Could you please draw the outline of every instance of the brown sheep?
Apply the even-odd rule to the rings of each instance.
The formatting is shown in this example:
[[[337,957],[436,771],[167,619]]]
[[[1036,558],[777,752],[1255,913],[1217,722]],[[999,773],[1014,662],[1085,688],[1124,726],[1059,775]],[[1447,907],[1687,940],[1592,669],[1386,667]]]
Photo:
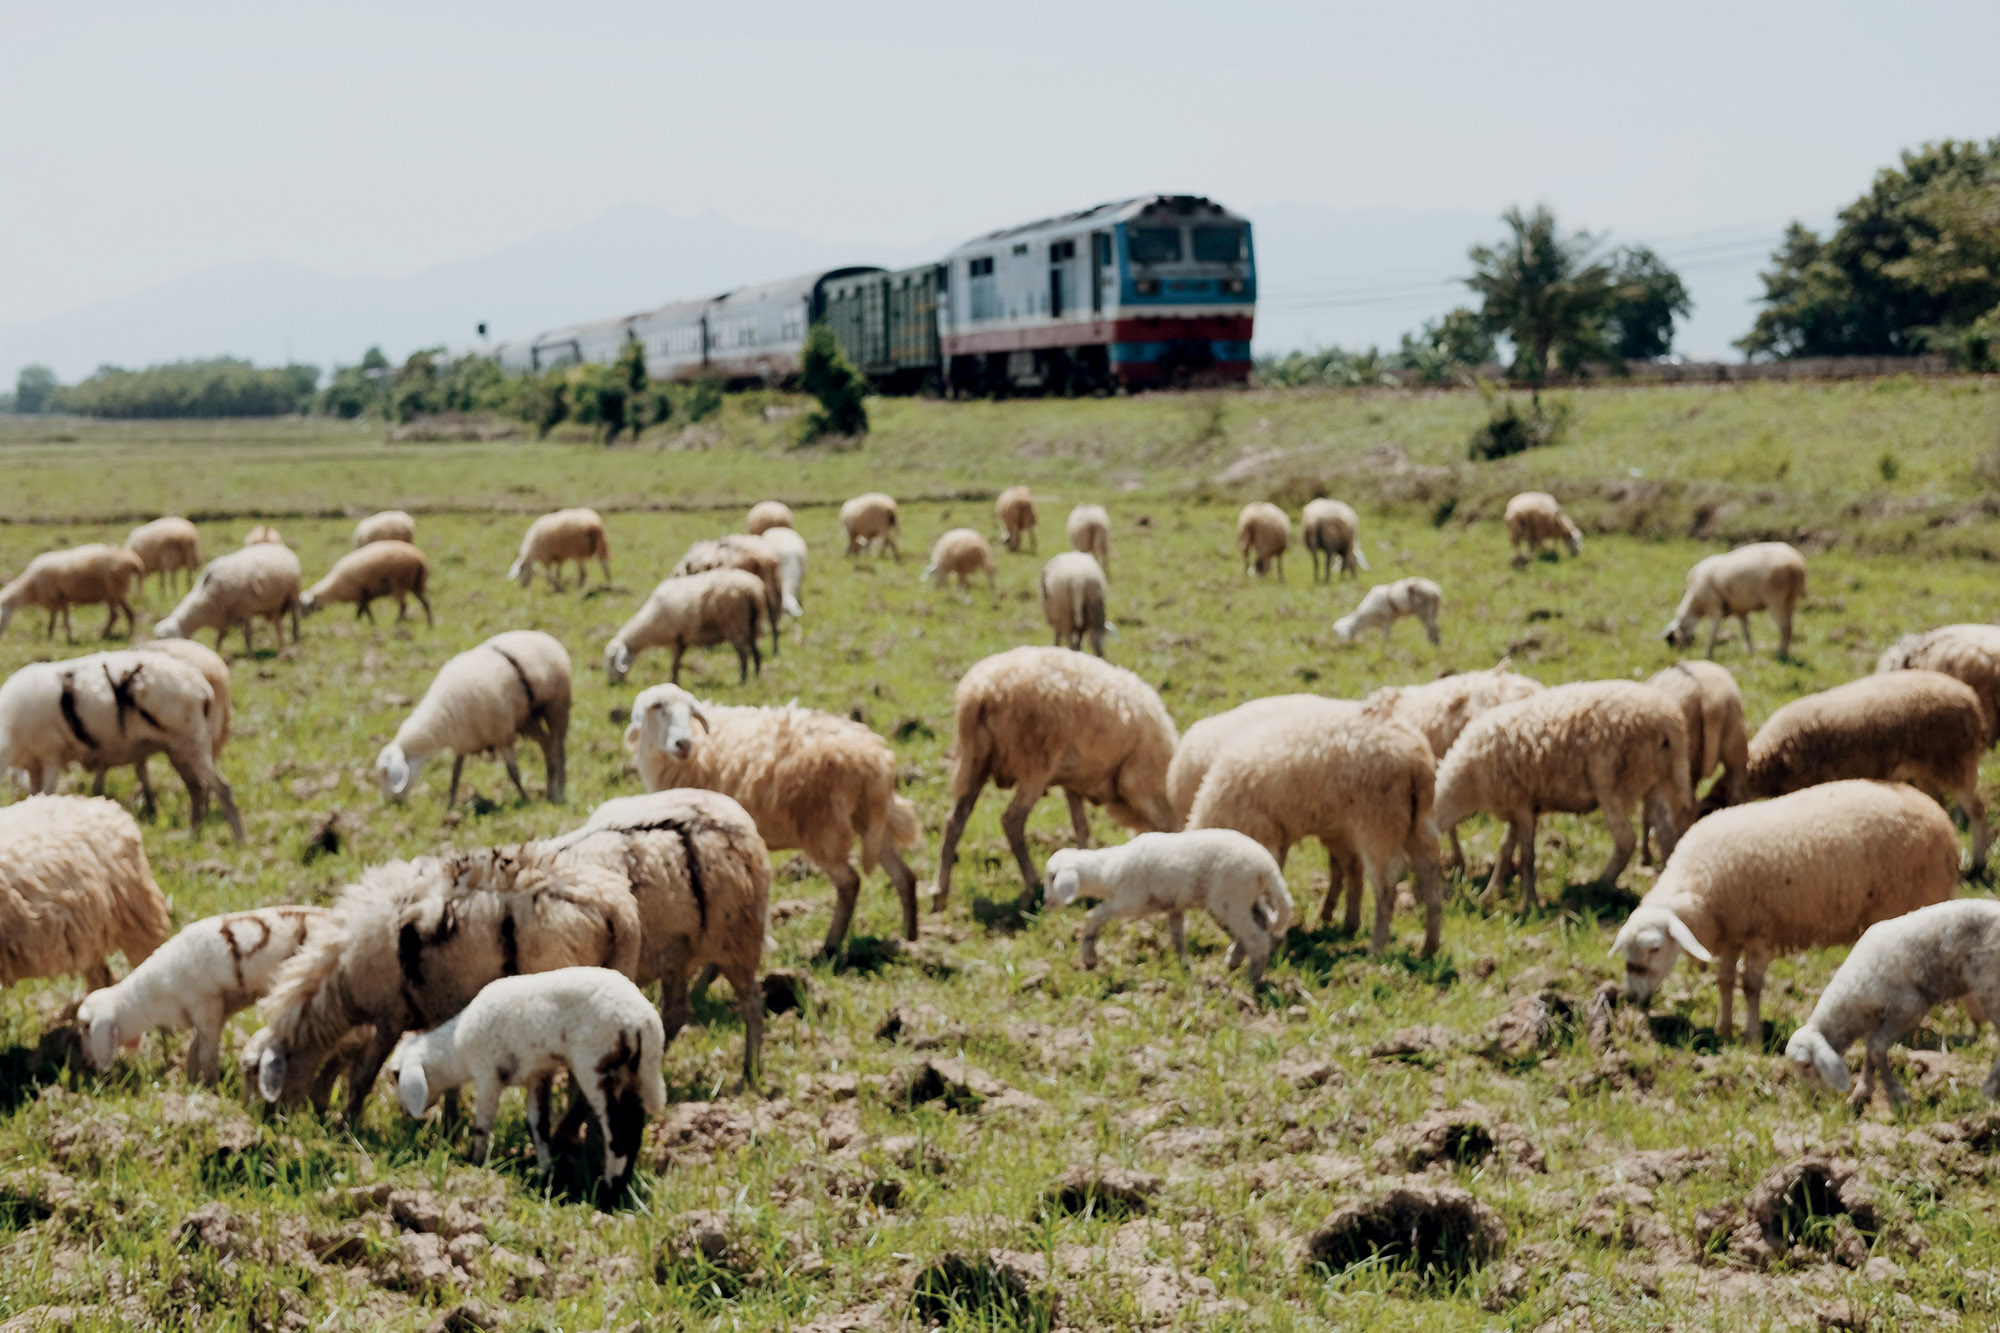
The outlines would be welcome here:
[[[1989,747],[2000,737],[2000,626],[1989,624],[1955,624],[1905,637],[1882,654],[1876,666],[1877,673],[1914,668],[1943,672],[1971,687],[1979,698]]]
[[[167,904],[152,876],[139,829],[130,815],[112,801],[87,797],[37,795],[0,808],[0,987],[30,978],[81,974],[94,990],[112,984],[109,955],[122,951],[130,968],[142,963],[172,933]]]
[[[74,605],[104,602],[110,611],[100,638],[110,638],[121,611],[125,616],[128,635],[136,631],[135,615],[126,597],[134,581],[144,578],[145,566],[139,555],[121,546],[93,544],[36,555],[17,577],[0,589],[0,634],[4,632],[16,609],[29,605],[49,612],[47,635],[52,640],[57,616],[61,618],[69,644],[75,641],[68,608]]]
[[[140,558],[147,574],[158,574],[161,588],[170,590],[178,586],[176,574],[185,571],[191,580],[202,564],[198,532],[192,523],[181,517],[163,517],[135,528],[128,536],[125,546]]]
[[[1282,558],[1290,542],[1290,522],[1284,511],[1272,504],[1260,501],[1247,504],[1239,515],[1236,531],[1236,547],[1243,556],[1245,573],[1254,569],[1258,576],[1266,574],[1274,565],[1279,579],[1283,580]]]
[[[1030,486],[1016,485],[1002,491],[995,502],[995,513],[1001,524],[1003,545],[1011,552],[1020,552],[1022,536],[1026,535],[1033,549],[1038,552],[1038,514]]]
[[[343,556],[326,576],[300,596],[300,612],[307,617],[331,602],[355,602],[357,618],[374,619],[370,605],[375,598],[394,597],[398,604],[398,622],[406,619],[408,598],[414,596],[424,610],[427,625],[435,624],[430,604],[425,594],[429,564],[420,549],[404,541],[378,537]]]

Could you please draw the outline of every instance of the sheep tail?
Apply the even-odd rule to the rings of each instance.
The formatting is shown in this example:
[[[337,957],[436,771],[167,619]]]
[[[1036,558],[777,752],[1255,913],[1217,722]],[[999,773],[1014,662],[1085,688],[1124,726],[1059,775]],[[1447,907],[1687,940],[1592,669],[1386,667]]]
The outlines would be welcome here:
[[[260,1007],[277,1043],[289,1052],[330,1049],[356,1022],[341,964],[346,942],[344,929],[311,933],[303,947],[281,967]]]
[[[900,796],[893,796],[888,804],[887,812],[888,834],[896,845],[904,847],[917,846],[922,840],[922,829],[915,806],[907,799]]]

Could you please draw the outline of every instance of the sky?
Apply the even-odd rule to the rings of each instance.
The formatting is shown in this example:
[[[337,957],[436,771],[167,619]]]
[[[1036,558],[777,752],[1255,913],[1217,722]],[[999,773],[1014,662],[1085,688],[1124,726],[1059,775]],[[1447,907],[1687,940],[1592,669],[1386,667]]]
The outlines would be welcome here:
[[[1151,0],[1146,4],[1042,3],[640,4],[392,3],[0,3],[0,325],[35,320],[215,266],[272,258],[334,275],[400,276],[483,254],[634,202],[840,242],[910,245],[1156,189],[1207,194],[1247,212],[1278,204],[1498,213],[1512,203],[1548,202],[1567,223],[1752,266],[1759,244],[1793,218],[1827,219],[1902,149],[1930,139],[2000,134],[2000,5],[1990,0],[1917,0],[1894,8],[1833,3],[1507,6],[1440,0],[1421,6]],[[1367,259],[1347,257],[1338,283],[1264,291],[1273,308],[1355,298]],[[1451,275],[1380,274],[1387,287]]]

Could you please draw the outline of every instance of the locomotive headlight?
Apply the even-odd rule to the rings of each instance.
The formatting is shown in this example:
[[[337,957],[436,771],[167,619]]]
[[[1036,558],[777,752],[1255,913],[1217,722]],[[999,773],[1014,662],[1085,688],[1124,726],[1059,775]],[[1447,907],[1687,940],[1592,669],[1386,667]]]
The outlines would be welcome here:
[[[1140,279],[1135,282],[1134,287],[1137,294],[1146,296],[1157,295],[1160,290],[1160,282],[1156,279]]]
[[[1225,279],[1219,284],[1223,292],[1235,294],[1243,291],[1245,287],[1244,281],[1240,279]]]

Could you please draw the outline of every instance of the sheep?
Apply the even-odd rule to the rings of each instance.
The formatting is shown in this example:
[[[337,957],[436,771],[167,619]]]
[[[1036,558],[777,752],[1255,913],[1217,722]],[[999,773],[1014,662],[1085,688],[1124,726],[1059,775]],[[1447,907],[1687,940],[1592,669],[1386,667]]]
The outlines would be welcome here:
[[[1548,493],[1535,491],[1516,494],[1506,505],[1504,520],[1515,562],[1520,565],[1539,553],[1546,543],[1562,543],[1573,557],[1580,555],[1584,543],[1581,531],[1562,509],[1558,501]]]
[[[1612,680],[1562,685],[1489,709],[1469,722],[1437,768],[1436,819],[1440,829],[1453,829],[1476,811],[1486,811],[1508,822],[1487,893],[1498,894],[1518,857],[1525,913],[1537,905],[1534,862],[1535,826],[1542,813],[1603,811],[1615,848],[1596,882],[1612,886],[1636,850],[1631,813],[1642,805],[1660,833],[1663,852],[1672,852],[1678,834],[1693,818],[1686,724],[1680,709],[1662,693],[1637,682]]]
[[[1756,610],[1770,610],[1779,628],[1778,658],[1789,659],[1794,613],[1807,588],[1804,557],[1791,545],[1777,541],[1750,544],[1697,561],[1687,574],[1686,589],[1673,618],[1661,635],[1671,647],[1684,647],[1692,643],[1700,621],[1708,617],[1713,623],[1705,656],[1712,657],[1723,619],[1735,615],[1741,625],[1746,653],[1755,653],[1747,614]]]
[[[212,757],[218,761],[229,737],[233,716],[230,672],[227,664],[218,654],[193,640],[181,639],[153,639],[134,645],[134,652],[165,654],[198,671],[209,686],[215,703],[209,717]],[[149,754],[139,757],[132,765],[142,801],[141,810],[143,816],[150,819],[156,811],[156,803],[149,779]],[[96,771],[92,795],[103,795],[106,776],[111,764],[95,762],[101,756],[94,756],[90,766]]]
[[[783,612],[795,618],[802,618],[803,612],[799,597],[807,567],[808,548],[802,536],[791,526],[768,527],[761,535],[778,555]]]
[[[1111,525],[1108,513],[1103,506],[1095,504],[1080,504],[1073,508],[1066,521],[1066,536],[1074,550],[1091,553],[1108,573],[1111,531]]]
[[[897,849],[918,844],[922,832],[914,806],[896,793],[896,757],[885,741],[860,723],[825,712],[796,707],[725,707],[702,703],[675,685],[656,685],[638,694],[624,738],[648,791],[701,787],[726,794],[744,806],[770,850],[799,849],[833,882],[837,898],[822,952],[837,957],[850,923],[863,876],[883,866],[902,905],[904,934],[913,941],[918,935],[916,880]],[[856,874],[849,856],[858,837],[862,872]]]
[[[219,1079],[221,1035],[230,1017],[263,997],[277,969],[315,934],[338,928],[337,918],[323,908],[283,906],[228,913],[200,920],[182,929],[116,984],[89,992],[76,1013],[88,1058],[99,1071],[110,1068],[121,1046],[136,1047],[148,1031],[193,1028],[195,1035],[186,1060],[189,1076],[212,1087]]]
[[[168,905],[152,875],[137,823],[115,802],[98,798],[36,795],[0,808],[0,988],[31,978],[81,974],[93,989],[111,985],[110,954],[122,951],[130,967],[142,964],[171,933]]]
[[[759,578],[743,570],[723,569],[662,581],[606,645],[603,656],[610,685],[622,684],[636,655],[648,647],[671,647],[673,654],[669,680],[677,684],[685,649],[728,643],[739,658],[739,683],[746,681],[752,664],[761,677],[761,654],[758,644],[758,618],[765,606],[766,588]]]
[[[1668,696],[1681,709],[1686,726],[1692,785],[1697,788],[1720,765],[1723,771],[1702,808],[1707,811],[1741,803],[1747,798],[1748,743],[1742,696],[1731,672],[1710,660],[1683,661],[1654,675],[1646,684]]]
[[[1290,540],[1290,522],[1283,510],[1267,502],[1258,501],[1245,505],[1239,515],[1236,530],[1236,546],[1243,557],[1245,574],[1254,568],[1256,575],[1263,576],[1275,565],[1278,578],[1284,580],[1282,560]]]
[[[1415,616],[1423,625],[1432,646],[1439,645],[1438,617],[1441,604],[1441,590],[1436,583],[1427,579],[1411,577],[1370,588],[1353,612],[1336,620],[1332,628],[1341,644],[1351,644],[1358,634],[1367,630],[1380,629],[1386,642],[1390,637],[1395,620]]]
[[[263,544],[285,545],[284,540],[278,528],[271,525],[261,524],[252,527],[245,535],[242,546],[247,547]]]
[[[1313,563],[1315,581],[1331,581],[1336,568],[1344,575],[1353,576],[1370,568],[1358,542],[1358,517],[1352,507],[1341,501],[1319,498],[1307,503],[1302,514],[1301,537]]]
[[[602,518],[591,508],[573,508],[547,513],[533,522],[523,537],[516,558],[507,573],[508,580],[518,580],[523,589],[530,586],[536,566],[546,566],[552,591],[562,591],[562,564],[573,560],[579,565],[579,590],[587,586],[587,561],[595,557],[602,567],[604,584],[610,584],[608,540]]]
[[[1850,778],[1913,782],[1937,798],[1944,792],[1954,796],[1965,813],[1973,835],[1971,870],[1983,872],[1991,834],[1978,788],[1979,760],[1985,745],[1985,722],[1976,693],[1962,682],[1938,672],[1914,669],[1866,677],[1786,704],[1765,720],[1750,742],[1744,791],[1752,800],[1776,796],[1816,784]]]
[[[566,777],[566,741],[572,700],[570,661],[560,640],[539,631],[508,631],[448,660],[374,763],[387,798],[405,800],[419,766],[432,755],[449,748],[454,755],[446,809],[454,805],[465,757],[490,752],[500,757],[523,802],[529,799],[516,760],[515,738],[520,735],[538,744],[544,755],[548,800],[563,803]]]
[[[1106,618],[1107,579],[1095,558],[1086,552],[1073,551],[1056,554],[1043,566],[1038,583],[1044,616],[1053,631],[1055,646],[1079,650],[1087,634],[1093,653],[1102,658],[1104,636],[1117,630]]]
[[[1626,958],[1625,995],[1642,1002],[1657,991],[1683,951],[1705,963],[1719,958],[1717,1037],[1729,1039],[1739,957],[1746,1012],[1746,1041],[1761,1042],[1761,1000],[1764,974],[1773,956],[1851,942],[1872,924],[1954,896],[1958,880],[1959,847],[1950,821],[1938,805],[1907,785],[1843,780],[1713,814],[1693,826],[1669,858],[1658,880],[1620,928],[1610,951]]]
[[[985,783],[1016,790],[1000,821],[1029,895],[1040,883],[1026,840],[1026,822],[1031,809],[1050,785],[1064,787],[1077,844],[1090,843],[1085,801],[1103,805],[1114,820],[1133,832],[1177,831],[1181,824],[1166,796],[1165,781],[1178,736],[1158,693],[1132,672],[1063,648],[1020,647],[982,659],[965,672],[956,686],[952,784],[955,803],[941,840],[933,911],[944,910],[958,843]]]
[[[743,534],[733,534],[720,539],[697,541],[669,572],[669,578],[684,577],[717,569],[739,569],[756,576],[763,586],[766,618],[769,624],[774,658],[778,655],[780,638],[780,615],[785,602],[778,548],[762,537]]]
[[[61,616],[67,643],[75,642],[68,608],[76,604],[106,603],[109,614],[100,638],[110,638],[122,610],[129,635],[136,632],[136,622],[127,595],[134,581],[143,579],[146,568],[140,556],[127,548],[99,543],[44,553],[32,558],[20,574],[0,589],[0,634],[4,632],[16,610],[26,605],[49,612],[47,637],[52,640],[57,616]]]
[[[1045,906],[1058,909],[1082,895],[1100,900],[1088,916],[1082,933],[1080,962],[1087,969],[1096,968],[1098,936],[1110,921],[1164,913],[1176,952],[1186,959],[1184,913],[1204,907],[1235,941],[1226,960],[1232,968],[1247,960],[1247,981],[1253,993],[1259,989],[1272,952],[1288,931],[1294,907],[1278,863],[1264,847],[1247,836],[1223,828],[1194,831],[1143,833],[1119,846],[1100,849],[1061,848],[1051,853],[1045,870],[1050,884]]]
[[[626,876],[532,843],[370,867],[338,898],[339,927],[316,933],[279,969],[259,1007],[272,1033],[264,1044],[256,1082],[266,1102],[298,1102],[319,1076],[330,1054],[358,1027],[373,1027],[373,1038],[347,1066],[347,1121],[357,1123],[382,1063],[405,1032],[433,1028],[464,1008],[486,984],[501,977],[577,965],[607,966],[634,977],[641,947],[640,914]]]
[[[1425,913],[1425,957],[1435,952],[1439,942],[1443,906],[1434,805],[1436,762],[1422,733],[1394,718],[1394,691],[1382,691],[1360,704],[1331,700],[1305,704],[1245,731],[1224,744],[1201,783],[1186,822],[1190,829],[1230,828],[1256,839],[1283,865],[1294,842],[1317,836],[1329,853],[1330,881],[1319,919],[1326,924],[1344,883],[1347,887],[1346,926],[1358,930],[1363,879],[1375,885],[1376,911],[1369,952],[1378,955],[1389,943],[1398,880],[1405,866],[1415,874]]]
[[[1001,525],[1003,543],[1010,552],[1020,552],[1023,533],[1027,536],[1032,547],[1038,554],[1038,513],[1030,486],[1016,485],[1002,491],[995,501],[995,513]]]
[[[875,549],[885,547],[899,563],[901,556],[895,540],[900,533],[897,503],[892,497],[880,492],[871,492],[849,499],[841,507],[839,521],[847,542],[845,554],[851,556],[859,554],[864,548]]]
[[[1876,666],[1877,673],[1914,668],[1933,670],[1951,676],[1972,688],[1979,698],[1989,747],[2000,737],[2000,626],[1989,624],[1955,624],[1905,637],[1882,654]]]
[[[1441,761],[1470,720],[1486,710],[1539,692],[1545,687],[1537,680],[1510,672],[1510,662],[1506,659],[1491,669],[1448,675],[1423,684],[1401,687],[1393,704],[1396,717],[1424,734],[1435,758]],[[1463,870],[1464,858],[1456,827],[1448,833],[1451,852],[1449,864],[1455,873]]]
[[[934,544],[927,564],[919,576],[919,582],[931,581],[940,589],[945,588],[950,578],[956,576],[961,591],[968,591],[970,575],[983,572],[989,585],[989,595],[997,597],[996,566],[992,550],[983,534],[971,528],[953,528],[941,534]]]
[[[1195,722],[1179,738],[1166,776],[1167,797],[1177,819],[1185,825],[1200,786],[1219,753],[1237,737],[1274,719],[1321,706],[1346,703],[1311,694],[1288,694],[1251,700],[1234,708]],[[1358,708],[1358,703],[1346,705]]]
[[[402,540],[377,538],[340,558],[326,576],[300,596],[300,612],[308,617],[328,603],[355,602],[357,618],[373,619],[371,603],[377,597],[394,597],[398,603],[398,623],[406,618],[408,597],[414,596],[424,610],[427,625],[434,625],[431,607],[425,595],[429,564],[420,549]]]
[[[783,503],[775,501],[763,501],[752,506],[746,518],[745,531],[753,535],[763,535],[774,527],[797,528],[791,509]]]
[[[125,547],[139,557],[147,574],[157,574],[162,589],[177,587],[176,574],[185,570],[191,580],[202,564],[198,532],[192,523],[181,517],[162,517],[135,528],[128,536]]]
[[[415,522],[411,515],[401,509],[378,512],[359,521],[354,529],[352,544],[355,550],[376,542],[394,541],[415,544]]]
[[[547,1133],[551,1077],[565,1069],[600,1128],[602,1181],[614,1192],[624,1187],[634,1166],[647,1117],[664,1111],[668,1099],[661,1073],[663,1034],[660,1017],[631,979],[604,968],[568,967],[530,975],[502,977],[489,983],[463,1009],[436,1028],[406,1040],[391,1058],[389,1072],[406,1113],[421,1118],[440,1094],[470,1081],[477,1088],[469,1154],[475,1163],[485,1164],[501,1092],[514,1085],[526,1088],[528,1126],[540,1170],[548,1172],[554,1161]]]
[[[74,762],[97,771],[141,763],[153,753],[165,752],[188,786],[191,803],[190,829],[199,830],[211,795],[217,800],[238,843],[245,834],[229,783],[216,765],[218,716],[214,693],[199,669],[158,651],[117,650],[59,662],[35,663],[17,670],[0,688],[0,770],[25,773],[28,791],[51,794],[64,768]]]
[[[253,620],[261,615],[271,621],[279,648],[284,647],[282,619],[289,613],[294,643],[300,638],[301,568],[295,553],[280,543],[259,543],[218,557],[204,568],[189,592],[168,617],[155,624],[153,633],[160,638],[191,637],[204,628],[215,630],[218,652],[227,633],[232,627],[241,627],[246,651],[255,654]]]
[[[1989,1015],[2000,1013],[2000,903],[1980,898],[1932,904],[1868,926],[1829,982],[1806,1023],[1790,1037],[1785,1055],[1804,1074],[1815,1074],[1836,1092],[1847,1093],[1851,1080],[1843,1053],[1857,1039],[1867,1039],[1862,1076],[1849,1101],[1859,1111],[1870,1103],[1878,1077],[1898,1112],[1907,1104],[1907,1095],[1887,1063],[1888,1047],[1907,1036],[1934,1006],[1959,999]],[[2000,1060],[1980,1087],[1988,1099],[2000,1098]]]

